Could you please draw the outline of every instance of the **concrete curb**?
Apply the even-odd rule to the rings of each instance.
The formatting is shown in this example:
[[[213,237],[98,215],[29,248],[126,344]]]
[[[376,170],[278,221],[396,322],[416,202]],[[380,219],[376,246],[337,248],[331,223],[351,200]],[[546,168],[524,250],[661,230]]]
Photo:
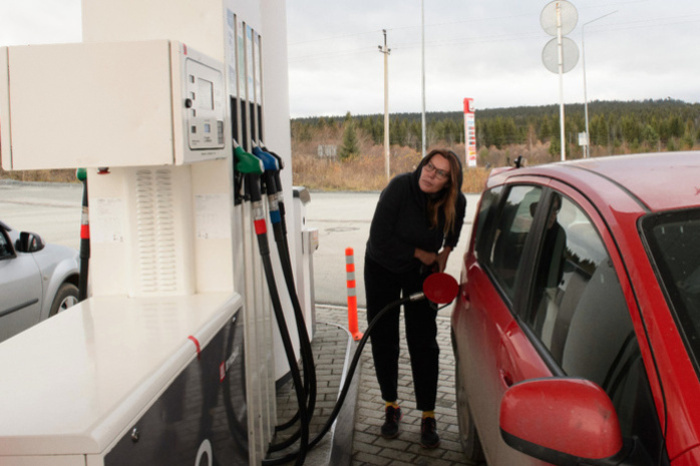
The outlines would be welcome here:
[[[362,364],[361,359],[358,362],[355,372],[352,377],[344,403],[333,426],[333,438],[328,464],[341,466],[346,465],[350,465],[352,461],[355,418],[359,381],[361,378],[361,372]],[[343,375],[340,383],[339,396],[348,376],[349,367],[354,355],[353,347],[357,351],[357,345],[354,341],[352,336],[348,330],[344,329],[348,335],[348,342],[343,370]]]

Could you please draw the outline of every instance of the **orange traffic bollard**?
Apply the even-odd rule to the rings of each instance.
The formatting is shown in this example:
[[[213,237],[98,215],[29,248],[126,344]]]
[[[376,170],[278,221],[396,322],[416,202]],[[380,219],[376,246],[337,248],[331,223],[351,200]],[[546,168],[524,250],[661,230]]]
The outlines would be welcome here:
[[[361,339],[363,335],[358,328],[357,306],[356,285],[355,274],[354,253],[353,248],[346,248],[345,252],[346,256],[347,291],[348,315],[349,330],[355,341],[357,341]]]

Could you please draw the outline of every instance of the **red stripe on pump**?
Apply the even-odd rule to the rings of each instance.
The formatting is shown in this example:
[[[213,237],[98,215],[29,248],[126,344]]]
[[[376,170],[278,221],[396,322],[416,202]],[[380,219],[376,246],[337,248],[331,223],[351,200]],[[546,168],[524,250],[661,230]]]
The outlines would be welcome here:
[[[191,335],[188,338],[195,344],[196,348],[197,356],[199,360],[201,357],[201,349],[200,344],[197,338]]]

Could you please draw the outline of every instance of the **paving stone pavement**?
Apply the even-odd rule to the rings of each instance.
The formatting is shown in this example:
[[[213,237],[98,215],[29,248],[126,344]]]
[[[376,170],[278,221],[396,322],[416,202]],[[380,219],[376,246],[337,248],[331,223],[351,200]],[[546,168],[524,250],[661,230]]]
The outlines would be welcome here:
[[[408,352],[404,337],[403,320],[401,324],[402,344],[399,365],[399,400],[403,413],[400,436],[391,440],[383,439],[378,433],[384,419],[384,405],[375,376],[369,342],[362,353],[356,398],[349,396],[344,404],[354,404],[353,430],[347,435],[336,435],[334,439],[329,435],[309,454],[306,464],[330,464],[330,450],[336,447],[335,443],[352,442],[344,456],[334,458],[333,465],[340,464],[389,466],[408,465],[452,465],[469,464],[463,455],[459,441],[454,384],[454,360],[450,339],[450,320],[448,315],[438,315],[438,340],[440,347],[440,370],[436,412],[437,427],[441,440],[440,446],[433,450],[424,449],[419,445],[421,412],[415,409],[415,401]],[[340,307],[316,305],[316,319],[317,325],[312,346],[316,360],[316,369],[319,382],[319,399],[310,430],[315,434],[326,420],[337,397],[345,359],[345,341],[347,337],[347,310]],[[288,419],[296,410],[296,399],[290,381],[278,390],[278,417],[280,421]],[[360,331],[367,327],[364,310],[359,310]],[[350,342],[350,359],[354,353],[357,344]]]

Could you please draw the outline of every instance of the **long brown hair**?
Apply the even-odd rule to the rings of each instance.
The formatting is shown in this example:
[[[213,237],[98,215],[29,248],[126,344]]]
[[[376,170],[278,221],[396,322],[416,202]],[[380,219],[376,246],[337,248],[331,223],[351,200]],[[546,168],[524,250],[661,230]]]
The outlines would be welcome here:
[[[456,211],[455,207],[461,184],[459,178],[462,172],[461,165],[456,155],[451,151],[443,149],[436,149],[427,154],[420,166],[421,170],[436,155],[440,155],[450,162],[450,176],[445,186],[438,196],[433,198],[429,198],[427,209],[428,217],[431,228],[437,228],[439,221],[439,215],[441,208],[445,217],[445,223],[443,231],[445,235],[449,234],[452,230],[455,222]]]

